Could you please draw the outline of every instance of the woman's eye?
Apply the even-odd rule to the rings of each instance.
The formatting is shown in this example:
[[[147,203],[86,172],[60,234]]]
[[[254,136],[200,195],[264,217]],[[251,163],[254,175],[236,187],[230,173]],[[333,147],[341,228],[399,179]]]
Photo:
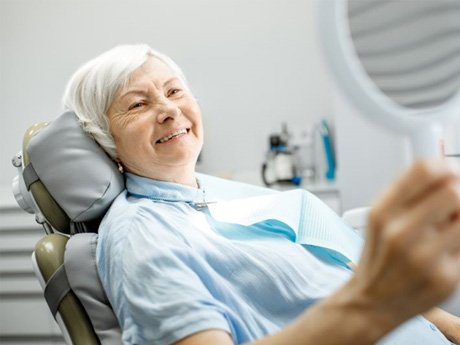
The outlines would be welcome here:
[[[137,103],[133,103],[129,108],[129,110],[130,110],[142,107],[145,104],[142,102],[135,102]]]
[[[171,89],[168,93],[168,97],[178,94],[181,90],[182,89]]]

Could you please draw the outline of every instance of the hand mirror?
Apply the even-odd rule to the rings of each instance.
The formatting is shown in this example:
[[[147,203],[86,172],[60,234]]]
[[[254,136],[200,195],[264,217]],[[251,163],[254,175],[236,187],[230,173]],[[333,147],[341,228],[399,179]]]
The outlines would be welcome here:
[[[414,158],[440,156],[442,152],[440,141],[442,134],[442,123],[449,118],[460,116],[460,0],[432,0],[414,1],[402,0],[394,1],[370,0],[366,1],[352,0],[319,0],[319,29],[327,60],[340,88],[363,115],[393,130],[399,131],[409,136],[413,150]]]

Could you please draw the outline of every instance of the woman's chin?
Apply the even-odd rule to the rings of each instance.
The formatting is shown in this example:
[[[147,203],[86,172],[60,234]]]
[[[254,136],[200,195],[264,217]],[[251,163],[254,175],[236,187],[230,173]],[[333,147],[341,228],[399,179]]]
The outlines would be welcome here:
[[[197,159],[197,155],[190,152],[176,152],[178,153],[168,155],[166,156],[164,161],[162,165],[164,165],[173,168],[186,168],[190,166],[195,166]]]

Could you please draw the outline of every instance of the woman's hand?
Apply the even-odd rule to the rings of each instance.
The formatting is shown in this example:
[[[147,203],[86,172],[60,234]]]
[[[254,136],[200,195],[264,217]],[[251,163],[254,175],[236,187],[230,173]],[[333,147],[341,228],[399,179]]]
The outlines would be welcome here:
[[[452,342],[456,344],[460,344],[460,317],[451,314],[439,308],[435,308],[424,314],[424,317],[436,325],[439,330]]]
[[[452,293],[460,279],[460,176],[458,170],[444,160],[416,161],[378,200],[370,212],[366,243],[361,260],[349,285],[364,305],[372,305],[390,325],[392,320],[400,323],[413,316],[424,312],[436,305]]]

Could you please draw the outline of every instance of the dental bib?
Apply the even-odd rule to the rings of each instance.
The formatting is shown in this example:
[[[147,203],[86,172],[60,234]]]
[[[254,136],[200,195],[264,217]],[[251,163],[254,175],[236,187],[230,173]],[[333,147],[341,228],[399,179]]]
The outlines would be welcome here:
[[[293,190],[284,192],[246,198],[223,201],[208,204],[209,213],[216,221],[237,224],[244,226],[249,226],[262,223],[272,223],[280,222],[286,225],[281,231],[287,230],[291,233],[286,235],[295,242],[306,246],[321,247],[333,252],[333,257],[342,262],[350,261],[358,263],[364,240],[327,206],[319,199],[312,194],[302,190]],[[273,229],[281,229],[274,225]]]

